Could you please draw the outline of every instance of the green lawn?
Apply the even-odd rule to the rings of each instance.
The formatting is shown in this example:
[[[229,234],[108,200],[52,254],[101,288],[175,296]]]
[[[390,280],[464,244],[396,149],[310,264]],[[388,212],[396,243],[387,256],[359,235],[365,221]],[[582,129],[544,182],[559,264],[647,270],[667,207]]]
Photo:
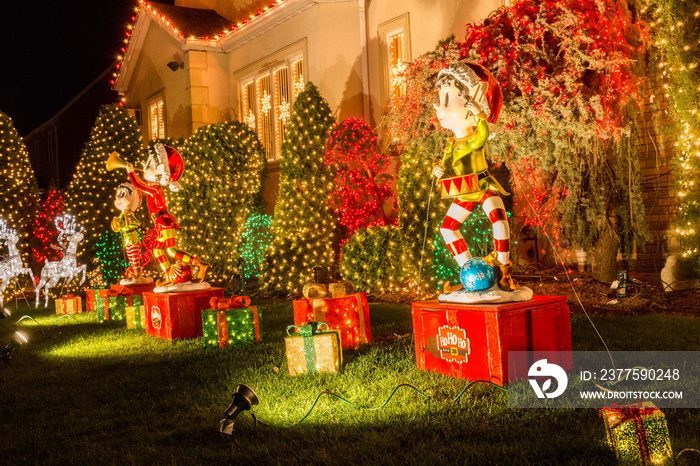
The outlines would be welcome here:
[[[285,361],[283,335],[293,318],[291,301],[258,301],[263,317],[263,343],[242,347],[203,349],[201,339],[170,342],[150,337],[140,330],[126,330],[124,323],[97,324],[95,313],[76,315],[77,321],[67,318],[57,321],[53,309],[37,310],[20,307],[11,318],[0,320],[0,344],[5,345],[17,328],[33,334],[33,342],[16,350],[10,363],[0,363],[0,462],[4,464],[52,463],[253,464],[615,464],[596,409],[508,410],[506,393],[485,385],[475,386],[456,402],[452,400],[469,382],[416,370],[409,305],[371,304],[372,335],[394,332],[405,337],[344,353],[345,365],[339,374],[289,377]],[[700,319],[680,316],[649,315],[641,316],[592,316],[611,350],[700,350]],[[218,431],[218,423],[238,383],[245,383],[257,392],[261,403],[252,410],[265,425],[255,425],[249,411],[238,417],[235,437],[223,438]],[[687,448],[700,449],[700,415],[696,409],[665,409],[674,453]],[[361,411],[325,395],[303,423],[287,428],[303,417],[318,394],[327,388],[364,407],[381,405],[396,385],[408,381],[431,399],[425,400],[412,390],[402,387],[384,409]],[[587,319],[581,314],[572,315],[573,350],[604,350]],[[16,325],[19,316],[32,315],[39,324],[27,319]]]

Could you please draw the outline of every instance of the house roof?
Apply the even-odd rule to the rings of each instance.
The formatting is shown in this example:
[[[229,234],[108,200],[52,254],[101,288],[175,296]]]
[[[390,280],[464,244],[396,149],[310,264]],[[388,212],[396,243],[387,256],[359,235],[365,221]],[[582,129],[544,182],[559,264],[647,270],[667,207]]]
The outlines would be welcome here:
[[[214,10],[183,7],[152,2],[144,3],[142,3],[152,17],[159,20],[158,23],[176,30],[178,35],[182,37],[211,38],[223,35],[223,33],[232,29],[234,24],[225,18],[221,16]]]

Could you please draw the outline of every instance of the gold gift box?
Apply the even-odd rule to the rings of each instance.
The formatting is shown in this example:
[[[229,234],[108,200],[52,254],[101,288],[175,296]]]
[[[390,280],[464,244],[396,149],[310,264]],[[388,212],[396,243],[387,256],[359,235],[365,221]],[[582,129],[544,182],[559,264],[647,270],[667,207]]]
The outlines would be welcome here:
[[[304,337],[300,335],[285,337],[287,361],[290,375],[295,375],[320,372],[333,373],[337,373],[342,363],[342,350],[340,340],[340,333],[337,329],[329,331],[315,334],[309,337]],[[308,368],[307,350],[314,353],[310,355],[310,359],[316,362],[314,366]],[[312,344],[303,340],[308,339]]]

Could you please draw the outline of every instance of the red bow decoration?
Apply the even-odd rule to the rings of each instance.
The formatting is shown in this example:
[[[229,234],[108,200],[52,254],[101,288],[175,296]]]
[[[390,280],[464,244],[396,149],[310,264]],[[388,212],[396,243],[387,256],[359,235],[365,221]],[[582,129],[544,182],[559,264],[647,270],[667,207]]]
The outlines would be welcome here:
[[[237,308],[245,308],[249,306],[251,302],[250,298],[246,296],[237,296],[235,295],[230,298],[226,298],[212,297],[210,300],[210,304],[211,308],[216,309],[223,310]]]
[[[109,297],[118,296],[128,296],[133,295],[134,292],[133,289],[118,285],[114,285],[108,290],[107,291],[106,296],[111,296]]]

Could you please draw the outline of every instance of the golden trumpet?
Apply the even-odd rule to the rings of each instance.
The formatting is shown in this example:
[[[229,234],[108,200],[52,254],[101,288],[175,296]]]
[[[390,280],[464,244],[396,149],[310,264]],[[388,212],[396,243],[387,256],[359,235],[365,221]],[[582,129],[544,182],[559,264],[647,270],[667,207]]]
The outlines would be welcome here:
[[[110,171],[120,168],[126,168],[127,165],[128,164],[121,159],[116,151],[113,151],[108,158],[106,165],[107,170]],[[138,171],[142,171],[142,169],[134,168],[134,170]]]

